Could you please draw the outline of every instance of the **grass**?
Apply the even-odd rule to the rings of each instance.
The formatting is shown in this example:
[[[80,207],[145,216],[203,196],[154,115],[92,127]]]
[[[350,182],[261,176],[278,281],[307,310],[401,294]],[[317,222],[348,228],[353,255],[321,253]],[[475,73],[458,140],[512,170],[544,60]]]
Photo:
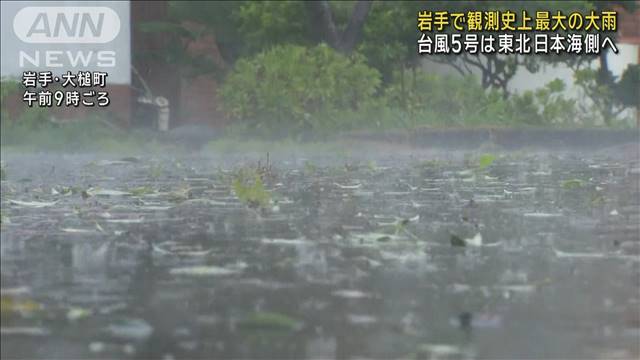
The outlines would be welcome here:
[[[140,153],[151,149],[158,148],[160,144],[135,131],[128,131],[112,128],[107,126],[96,118],[89,118],[66,124],[59,124],[44,122],[35,125],[27,124],[2,122],[0,142],[3,151],[30,152],[48,151],[73,153],[90,151],[122,154],[129,153]]]
[[[178,146],[166,144],[156,140],[154,131],[133,129],[129,130],[108,126],[97,116],[62,124],[49,122],[44,112],[35,109],[26,113],[17,120],[11,121],[4,117],[0,125],[0,146],[3,152],[57,152],[72,153],[91,152],[110,153],[124,155],[150,153],[159,154],[185,150]],[[327,152],[344,152],[347,145],[338,140],[318,142],[302,142],[291,139],[267,140],[238,135],[232,132],[226,137],[208,143],[201,152],[213,155],[287,153],[304,151],[308,153]]]
[[[72,153],[91,152],[121,154],[165,154],[183,150],[179,146],[166,144],[158,141],[153,131],[132,129],[128,130],[107,126],[103,120],[96,116],[66,124],[53,123],[46,120],[46,113],[36,109],[28,111],[17,121],[8,121],[5,116],[0,124],[0,146],[3,152],[59,152]],[[261,155],[268,153],[275,155],[300,154],[304,155],[321,153],[345,156],[363,150],[347,137],[340,135],[346,133],[337,131],[321,140],[302,141],[289,138],[270,140],[262,139],[258,136],[249,136],[236,132],[233,126],[225,130],[225,136],[209,143],[203,148],[202,153],[212,155],[257,154]],[[377,115],[385,121],[368,121],[353,129],[353,133],[369,134],[398,132],[412,134],[421,129],[464,129],[509,128],[518,127],[541,128],[521,125],[502,126],[464,125],[452,123],[446,124],[441,121],[427,121],[428,125],[422,122],[418,122],[408,127],[402,122],[400,113],[394,116],[386,111]],[[479,159],[479,168],[488,167],[495,159],[492,155],[486,154]]]

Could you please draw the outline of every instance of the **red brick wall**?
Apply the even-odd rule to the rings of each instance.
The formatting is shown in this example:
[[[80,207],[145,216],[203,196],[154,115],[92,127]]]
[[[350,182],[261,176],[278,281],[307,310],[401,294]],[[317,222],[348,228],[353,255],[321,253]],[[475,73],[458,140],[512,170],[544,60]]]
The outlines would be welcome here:
[[[217,96],[218,84],[213,74],[202,74],[195,77],[183,77],[181,83],[181,109],[179,118],[176,122],[183,123],[204,122],[214,126],[222,126],[226,124],[223,113],[219,109],[219,102]],[[202,57],[211,61],[221,69],[225,69],[227,66],[220,54],[214,34],[208,33],[197,39],[186,44],[188,53],[194,57]],[[204,31],[204,26],[191,22],[187,22],[182,25],[193,31]]]
[[[632,13],[628,12],[621,8],[618,9],[619,13],[618,19],[619,25],[618,23],[619,38],[618,42],[621,43],[640,45],[640,1],[636,1],[636,10]]]

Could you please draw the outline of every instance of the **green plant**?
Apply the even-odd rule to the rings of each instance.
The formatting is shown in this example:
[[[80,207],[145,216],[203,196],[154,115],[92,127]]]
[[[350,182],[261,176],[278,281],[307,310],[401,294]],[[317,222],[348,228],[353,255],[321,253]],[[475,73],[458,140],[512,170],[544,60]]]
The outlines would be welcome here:
[[[287,315],[273,312],[255,312],[239,322],[239,325],[244,328],[248,328],[259,329],[263,328],[275,330],[294,330],[299,325],[299,321]]]
[[[491,154],[484,154],[479,157],[478,162],[478,168],[482,170],[488,167],[493,164],[497,157],[495,155]]]
[[[543,87],[533,91],[529,90],[519,94],[515,94],[511,96],[512,110],[513,117],[515,122],[530,125],[566,124],[575,123],[577,116],[576,100],[564,96],[565,84],[560,78],[549,82]]]
[[[4,79],[0,81],[0,101],[4,103],[6,97],[18,91],[20,84],[19,82],[11,79]]]
[[[584,185],[583,181],[579,179],[570,179],[562,182],[562,185],[563,189],[569,190],[582,188]]]
[[[640,107],[640,64],[630,64],[622,74],[620,79],[616,84],[614,91],[614,95],[616,99],[622,106],[629,107]]]
[[[306,18],[305,3],[298,1],[268,1],[266,2],[245,2],[232,13],[232,18],[237,24],[238,30],[243,39],[242,45],[249,54],[255,53],[278,44],[312,45],[313,31]]]
[[[260,173],[252,169],[241,169],[236,175],[232,183],[232,187],[239,200],[252,208],[264,208],[270,203],[271,198],[270,194],[264,187]]]
[[[588,68],[575,71],[574,76],[575,84],[582,90],[583,100],[580,104],[584,113],[594,114],[592,122],[598,121],[610,126],[615,124],[616,120],[623,120],[620,116],[626,108],[639,104],[637,98],[638,92],[638,80],[640,71],[637,66],[632,65],[627,68],[619,82],[615,82],[612,74],[603,75],[603,72],[595,69]]]
[[[385,104],[400,114],[401,123],[406,127],[411,128],[421,125],[438,125],[442,126],[502,124],[511,121],[509,104],[498,91],[484,89],[476,78],[472,76],[463,77],[450,75],[442,75],[416,70],[395,72],[392,80],[385,89],[384,96]]]
[[[157,146],[153,141],[134,131],[126,132],[107,126],[101,119],[102,114],[97,114],[73,121],[61,123],[55,123],[48,120],[48,113],[47,108],[29,108],[17,119],[0,123],[1,128],[0,135],[0,142],[3,148],[14,148],[23,151],[41,150],[56,151],[104,151],[118,153],[126,153],[137,152]]]
[[[363,57],[355,55],[349,57],[341,54],[325,45],[320,45],[312,48],[290,45],[275,47],[252,58],[239,60],[231,74],[227,78],[220,91],[223,108],[229,116],[242,122],[248,130],[254,130],[276,136],[297,136],[311,131],[318,132],[328,132],[345,125],[338,117],[346,111],[359,111],[366,101],[375,94],[380,84],[380,76],[378,72],[366,65]]]
[[[49,118],[47,112],[47,108],[39,108],[36,103],[33,107],[24,106],[24,110],[17,116],[13,118],[9,116],[8,109],[7,98],[15,94],[20,91],[20,82],[10,79],[3,79],[0,84],[0,114],[2,130],[3,133],[10,128],[17,127],[27,131],[39,128],[49,122]]]

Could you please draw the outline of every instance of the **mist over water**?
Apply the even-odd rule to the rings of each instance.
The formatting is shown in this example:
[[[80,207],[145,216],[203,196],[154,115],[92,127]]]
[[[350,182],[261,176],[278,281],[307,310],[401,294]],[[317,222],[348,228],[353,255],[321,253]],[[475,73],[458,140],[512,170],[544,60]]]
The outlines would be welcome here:
[[[243,2],[209,1],[160,1],[18,2],[1,1],[2,67],[0,77],[0,357],[10,359],[533,359],[640,359],[640,139],[637,10],[634,2],[379,1]],[[545,39],[553,44],[589,45],[589,51],[541,51],[536,47]],[[532,51],[516,50],[526,38],[535,46]],[[581,27],[590,18],[601,29]],[[467,49],[481,38],[477,53]]]
[[[1,154],[7,176],[2,182],[2,357],[157,358],[263,357],[270,358],[336,357],[503,358],[632,358],[640,354],[638,304],[640,192],[637,185],[640,177],[637,141],[618,146],[547,150],[534,147],[508,152],[485,144],[483,154],[452,148],[418,147],[361,138],[338,150],[300,147],[295,151],[272,149],[268,161],[263,151],[229,153],[202,151],[128,157],[101,154]],[[233,177],[250,167],[259,173],[270,200],[259,207],[240,197]]]

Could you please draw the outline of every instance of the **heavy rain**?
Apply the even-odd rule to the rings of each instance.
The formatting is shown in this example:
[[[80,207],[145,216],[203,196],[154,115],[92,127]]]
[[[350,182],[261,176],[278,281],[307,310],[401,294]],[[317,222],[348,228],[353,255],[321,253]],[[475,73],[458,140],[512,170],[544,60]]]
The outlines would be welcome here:
[[[255,359],[358,358],[391,359],[635,359],[640,357],[640,188],[639,45],[640,7],[637,2],[365,1],[264,2],[164,1],[65,1],[49,2],[2,2],[2,90],[0,191],[1,357],[9,359]],[[474,34],[471,18],[478,11],[482,21],[494,14],[515,13],[514,27],[531,18],[531,36],[546,33],[536,27],[548,11],[552,23],[566,21],[565,30],[549,30],[562,36],[596,34],[608,38],[595,53],[422,53],[420,40],[435,35]],[[569,21],[575,12],[586,22],[597,15],[599,28],[590,30]],[[62,67],[34,58],[36,52],[63,62]],[[453,25],[458,13],[465,19],[463,32]],[[605,20],[615,13],[614,27]]]

